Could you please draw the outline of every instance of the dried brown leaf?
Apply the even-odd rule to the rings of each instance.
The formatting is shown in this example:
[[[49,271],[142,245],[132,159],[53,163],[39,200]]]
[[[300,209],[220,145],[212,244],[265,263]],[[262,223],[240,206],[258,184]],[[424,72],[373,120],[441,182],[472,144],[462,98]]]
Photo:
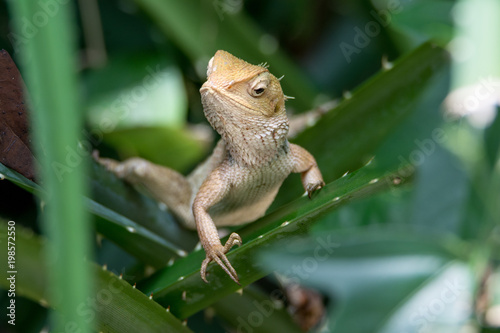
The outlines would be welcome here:
[[[28,118],[26,106],[24,102],[23,93],[24,83],[18,69],[8,53],[4,50],[0,50],[0,162],[6,166],[33,180],[35,176],[34,169],[34,157],[31,148],[31,144]]]

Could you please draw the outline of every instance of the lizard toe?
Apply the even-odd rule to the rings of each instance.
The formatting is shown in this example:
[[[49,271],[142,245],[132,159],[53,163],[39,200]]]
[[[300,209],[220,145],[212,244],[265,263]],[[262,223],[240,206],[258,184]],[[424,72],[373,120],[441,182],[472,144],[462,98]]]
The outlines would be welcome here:
[[[232,247],[236,245],[240,246],[242,244],[242,240],[239,234],[233,232],[229,237],[224,246],[224,253],[227,253]]]
[[[208,257],[204,259],[201,266],[200,273],[202,280],[206,283],[208,283],[208,280],[206,278],[206,270],[208,265],[212,260]]]
[[[315,183],[309,183],[306,190],[308,194],[308,197],[311,198],[314,192],[315,192],[319,190],[324,187],[325,183],[322,181]]]
[[[232,280],[238,284],[240,284],[236,270],[232,266],[230,262],[225,254],[227,252],[224,247],[223,248],[221,244],[220,247],[216,248],[211,251],[207,252],[207,256],[203,262],[200,271],[201,277],[204,282],[208,283],[206,276],[206,271],[208,264],[212,261],[216,262],[230,277]],[[240,241],[241,243],[241,238],[236,234]]]

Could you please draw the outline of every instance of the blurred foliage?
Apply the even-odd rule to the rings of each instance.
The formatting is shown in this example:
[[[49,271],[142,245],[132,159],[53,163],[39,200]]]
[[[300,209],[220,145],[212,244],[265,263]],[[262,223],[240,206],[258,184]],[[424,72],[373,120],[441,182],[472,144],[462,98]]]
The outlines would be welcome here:
[[[289,176],[267,216],[240,229],[245,244],[228,255],[242,277],[243,296],[233,293],[238,287],[211,265],[210,285],[203,284],[198,273],[204,251],[194,249],[196,233],[180,228],[165,208],[93,164],[86,179],[93,192],[84,202],[92,215],[97,236],[93,247],[95,263],[106,266],[112,275],[89,263],[89,268],[102,284],[123,276],[123,298],[114,298],[98,322],[100,331],[116,331],[121,319],[130,319],[128,330],[148,332],[165,320],[179,331],[214,332],[254,332],[298,331],[284,287],[266,275],[276,270],[280,281],[298,282],[321,291],[327,301],[327,314],[312,332],[499,332],[500,309],[500,116],[479,127],[442,104],[451,87],[469,86],[498,73],[497,25],[500,19],[496,0],[398,0],[254,0],[124,0],[92,1],[75,2],[74,10],[79,34],[80,90],[86,122],[81,137],[104,155],[121,159],[136,155],[187,173],[209,154],[216,138],[203,116],[198,89],[204,81],[207,62],[217,49],[224,49],[252,63],[268,62],[271,73],[281,77],[285,94],[296,97],[286,103],[290,114],[307,111],[334,99],[339,104],[293,140],[314,154],[328,184],[312,201],[303,197],[298,176]],[[36,194],[42,188],[0,165],[0,173],[20,187],[0,181],[0,217],[39,232]],[[50,326],[46,300],[36,292],[45,293],[41,270],[19,281],[18,311],[19,327],[0,322],[2,332],[37,332]],[[8,0],[0,2],[0,44],[19,61],[18,42],[9,26]],[[32,253],[43,237],[19,231],[27,237],[18,246]],[[477,14],[471,8],[489,12],[485,20],[467,20],[464,13]],[[43,259],[25,262],[26,272],[41,266]],[[480,43],[480,52],[463,53],[471,42]],[[481,90],[500,97],[496,83]],[[452,50],[452,68],[442,48]],[[157,310],[170,305],[171,314],[165,316]],[[124,282],[137,285],[150,301]],[[32,258],[19,249],[19,260]],[[177,318],[187,320],[187,327],[180,327]],[[277,301],[273,296],[277,290],[284,296]],[[114,319],[113,328],[102,323]],[[0,304],[9,302],[4,292]],[[460,61],[468,54],[468,62]]]

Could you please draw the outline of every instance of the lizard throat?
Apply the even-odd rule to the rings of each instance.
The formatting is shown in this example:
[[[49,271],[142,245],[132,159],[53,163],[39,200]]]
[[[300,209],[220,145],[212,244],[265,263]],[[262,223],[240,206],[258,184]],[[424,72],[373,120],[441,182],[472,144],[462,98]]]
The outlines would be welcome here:
[[[250,166],[257,166],[266,164],[278,155],[282,154],[284,147],[287,151],[288,144],[287,137],[289,126],[286,114],[269,118],[246,116],[245,120],[230,118],[226,118],[219,121],[210,121],[217,132],[221,135],[232,158],[238,163]]]

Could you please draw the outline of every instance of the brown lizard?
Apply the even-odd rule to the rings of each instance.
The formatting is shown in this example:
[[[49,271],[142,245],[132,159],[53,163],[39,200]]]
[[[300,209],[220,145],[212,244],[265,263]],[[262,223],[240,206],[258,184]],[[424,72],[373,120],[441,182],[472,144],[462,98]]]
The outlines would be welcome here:
[[[99,162],[120,177],[148,191],[155,199],[166,204],[185,226],[192,229],[196,228],[206,255],[201,267],[201,277],[206,282],[206,267],[213,260],[238,284],[238,276],[225,254],[236,244],[240,245],[242,241],[238,233],[232,233],[223,247],[220,241],[216,226],[233,226],[253,221],[264,214],[274,199],[282,183],[291,172],[301,173],[302,183],[309,196],[324,185],[321,173],[312,155],[300,146],[288,142],[289,122],[285,112],[285,96],[282,91],[279,80],[269,72],[266,66],[252,65],[224,51],[217,51],[208,64],[207,79],[200,90],[205,115],[211,125],[221,136],[211,156],[186,177],[170,169],[139,158],[132,158],[122,162],[98,157]]]

